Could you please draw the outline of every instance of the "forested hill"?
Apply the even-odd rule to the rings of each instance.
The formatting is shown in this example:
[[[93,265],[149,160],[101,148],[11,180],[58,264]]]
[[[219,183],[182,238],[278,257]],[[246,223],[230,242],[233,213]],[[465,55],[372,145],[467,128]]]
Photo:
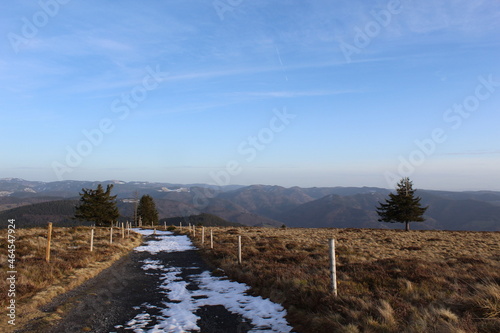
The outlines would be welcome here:
[[[56,226],[62,227],[80,225],[91,225],[91,222],[84,222],[74,219],[75,209],[79,202],[78,200],[57,200],[55,201],[45,202],[23,206],[0,212],[0,228],[5,228],[9,219],[16,219],[16,227],[20,228],[46,226],[48,222],[52,222]],[[242,224],[228,221],[218,216],[206,213],[185,217],[179,216],[180,217],[161,218],[160,225],[167,223],[167,225],[182,225],[187,226],[189,222],[192,225],[215,226],[245,226]],[[120,201],[118,204],[121,215],[120,221],[128,220],[132,220],[132,216],[124,216],[124,213],[131,213],[131,205],[127,205]]]
[[[16,227],[20,228],[27,227],[34,227],[47,224],[48,222],[52,222],[58,226],[74,226],[77,222],[71,218],[74,217],[76,205],[78,204],[78,200],[58,200],[54,201],[45,202],[27,205],[0,212],[0,227],[4,228],[6,226],[9,219],[16,219]]]

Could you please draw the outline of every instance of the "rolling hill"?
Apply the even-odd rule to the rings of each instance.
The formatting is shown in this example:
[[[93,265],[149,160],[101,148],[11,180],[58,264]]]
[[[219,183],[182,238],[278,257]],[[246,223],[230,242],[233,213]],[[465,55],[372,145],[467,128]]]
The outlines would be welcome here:
[[[254,226],[280,226],[284,224],[293,227],[328,227],[401,228],[400,224],[381,223],[377,221],[376,206],[386,198],[390,190],[371,187],[322,187],[308,188],[259,185],[245,186],[229,186],[225,187],[160,183],[107,181],[102,184],[114,183],[113,194],[118,194],[118,207],[124,220],[132,220],[134,209],[134,198],[146,194],[151,195],[155,200],[160,218],[195,215],[206,213],[218,216],[230,222]],[[76,223],[70,220],[71,210],[82,188],[95,188],[99,182],[66,181],[46,183],[12,179],[0,180],[0,207],[5,210],[0,213],[0,226],[9,218],[19,218],[23,225],[49,219],[66,223]],[[424,223],[412,223],[412,229],[463,230],[480,231],[500,231],[500,192],[488,191],[473,191],[461,192],[417,190],[416,194],[422,197],[422,203],[429,206]]]
[[[287,225],[291,227],[308,227],[361,228],[371,228],[382,227],[377,221],[377,215],[374,209],[378,202],[377,200],[382,200],[381,196],[369,194],[357,194],[353,196],[343,196],[332,194],[319,199],[304,204],[283,213],[278,219],[282,221],[287,221]]]

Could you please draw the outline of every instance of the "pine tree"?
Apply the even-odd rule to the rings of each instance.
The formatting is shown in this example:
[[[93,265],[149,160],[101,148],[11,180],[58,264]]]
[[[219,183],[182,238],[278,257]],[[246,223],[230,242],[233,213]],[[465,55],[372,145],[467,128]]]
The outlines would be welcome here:
[[[155,203],[153,199],[150,195],[143,195],[140,200],[137,210],[137,215],[141,217],[144,225],[158,224],[158,212]]]
[[[118,219],[119,215],[118,209],[116,205],[116,195],[111,197],[112,184],[108,185],[106,191],[104,191],[102,186],[100,183],[96,190],[88,189],[82,189],[83,193],[79,193],[81,197],[80,200],[80,204],[76,209],[75,218],[84,221],[91,221],[95,222],[96,226],[109,226],[114,221]]]
[[[421,207],[421,197],[414,197],[415,190],[412,188],[413,184],[408,177],[404,177],[397,185],[396,194],[390,193],[388,201],[386,198],[386,203],[379,203],[380,205],[376,210],[380,218],[377,220],[381,222],[400,223],[405,223],[405,230],[410,231],[409,222],[423,222],[424,220],[423,215],[428,208],[429,207]]]

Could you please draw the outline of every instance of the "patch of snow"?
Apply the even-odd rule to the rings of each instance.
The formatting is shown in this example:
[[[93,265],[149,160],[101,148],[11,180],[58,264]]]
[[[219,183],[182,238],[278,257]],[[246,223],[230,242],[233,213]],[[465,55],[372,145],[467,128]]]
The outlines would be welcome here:
[[[145,245],[135,248],[135,251],[142,252],[149,252],[153,254],[160,252],[180,252],[188,250],[196,249],[192,244],[188,237],[184,235],[182,236],[173,236],[172,232],[166,231],[158,231],[157,229],[156,233],[158,240],[149,240]],[[144,235],[151,235],[155,232],[152,230],[132,229],[135,231],[140,233]]]
[[[150,320],[151,319],[149,314],[147,313],[141,313],[143,314],[139,314],[136,316],[126,324],[129,327],[133,327],[133,331],[137,333],[142,332],[143,332],[142,328],[146,327]]]
[[[146,310],[127,323],[127,327],[135,332],[146,332],[150,333],[169,332],[177,333],[200,330],[196,323],[200,319],[194,312],[204,306],[222,305],[230,312],[240,315],[251,323],[255,328],[250,332],[274,332],[287,333],[292,331],[285,318],[287,312],[282,306],[261,297],[256,297],[246,294],[250,287],[245,284],[231,281],[224,278],[212,276],[207,270],[200,274],[189,275],[189,280],[197,283],[199,289],[195,290],[188,289],[188,283],[181,278],[182,271],[181,267],[166,267],[156,260],[145,259],[143,269],[155,269],[160,271],[161,290],[169,299],[163,303],[164,308],[160,310],[161,315],[155,315],[156,324],[150,328],[146,328],[152,319]],[[187,236],[172,236],[170,232],[164,232],[155,240],[149,241],[147,245],[141,246],[134,250],[145,251],[155,254],[161,251],[171,252],[195,249]],[[150,230],[135,230],[141,233],[151,235]]]
[[[148,259],[150,258],[140,261],[146,264],[159,264],[162,262],[159,260]]]
[[[177,193],[186,192],[190,192],[190,189],[181,187],[182,188],[174,189],[170,189],[166,187],[162,187],[162,188],[156,191],[161,192],[179,192]]]
[[[146,260],[141,261],[146,264],[142,266],[143,271],[144,270],[157,270],[165,268],[165,266],[163,265],[161,265],[161,261],[157,260],[146,259]]]
[[[280,304],[274,303],[267,299],[260,297],[251,296],[246,294],[249,288],[246,284],[231,281],[212,276],[207,270],[196,278],[200,283],[200,289],[192,293],[196,296],[207,296],[207,298],[199,299],[196,302],[199,307],[207,305],[222,305],[230,311],[241,315],[255,325],[257,330],[265,329],[271,332],[290,332],[291,328],[285,319],[286,311]]]
[[[154,234],[154,230],[150,229],[144,229],[136,228],[132,228],[133,231],[141,234],[147,236],[152,235]],[[173,233],[169,231],[165,231],[157,230],[156,233],[158,235],[172,235]]]

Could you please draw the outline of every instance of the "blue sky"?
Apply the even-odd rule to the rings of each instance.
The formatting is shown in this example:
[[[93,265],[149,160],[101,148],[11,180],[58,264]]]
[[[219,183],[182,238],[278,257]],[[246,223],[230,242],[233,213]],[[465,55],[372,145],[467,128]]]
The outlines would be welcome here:
[[[297,1],[223,0],[115,1],[40,0],[0,3],[0,136],[0,177],[18,177],[33,180],[136,180],[181,183],[244,184],[266,184],[288,186],[375,186],[392,188],[398,179],[409,175],[417,188],[452,190],[485,189],[500,190],[500,131],[500,3],[496,1]]]

